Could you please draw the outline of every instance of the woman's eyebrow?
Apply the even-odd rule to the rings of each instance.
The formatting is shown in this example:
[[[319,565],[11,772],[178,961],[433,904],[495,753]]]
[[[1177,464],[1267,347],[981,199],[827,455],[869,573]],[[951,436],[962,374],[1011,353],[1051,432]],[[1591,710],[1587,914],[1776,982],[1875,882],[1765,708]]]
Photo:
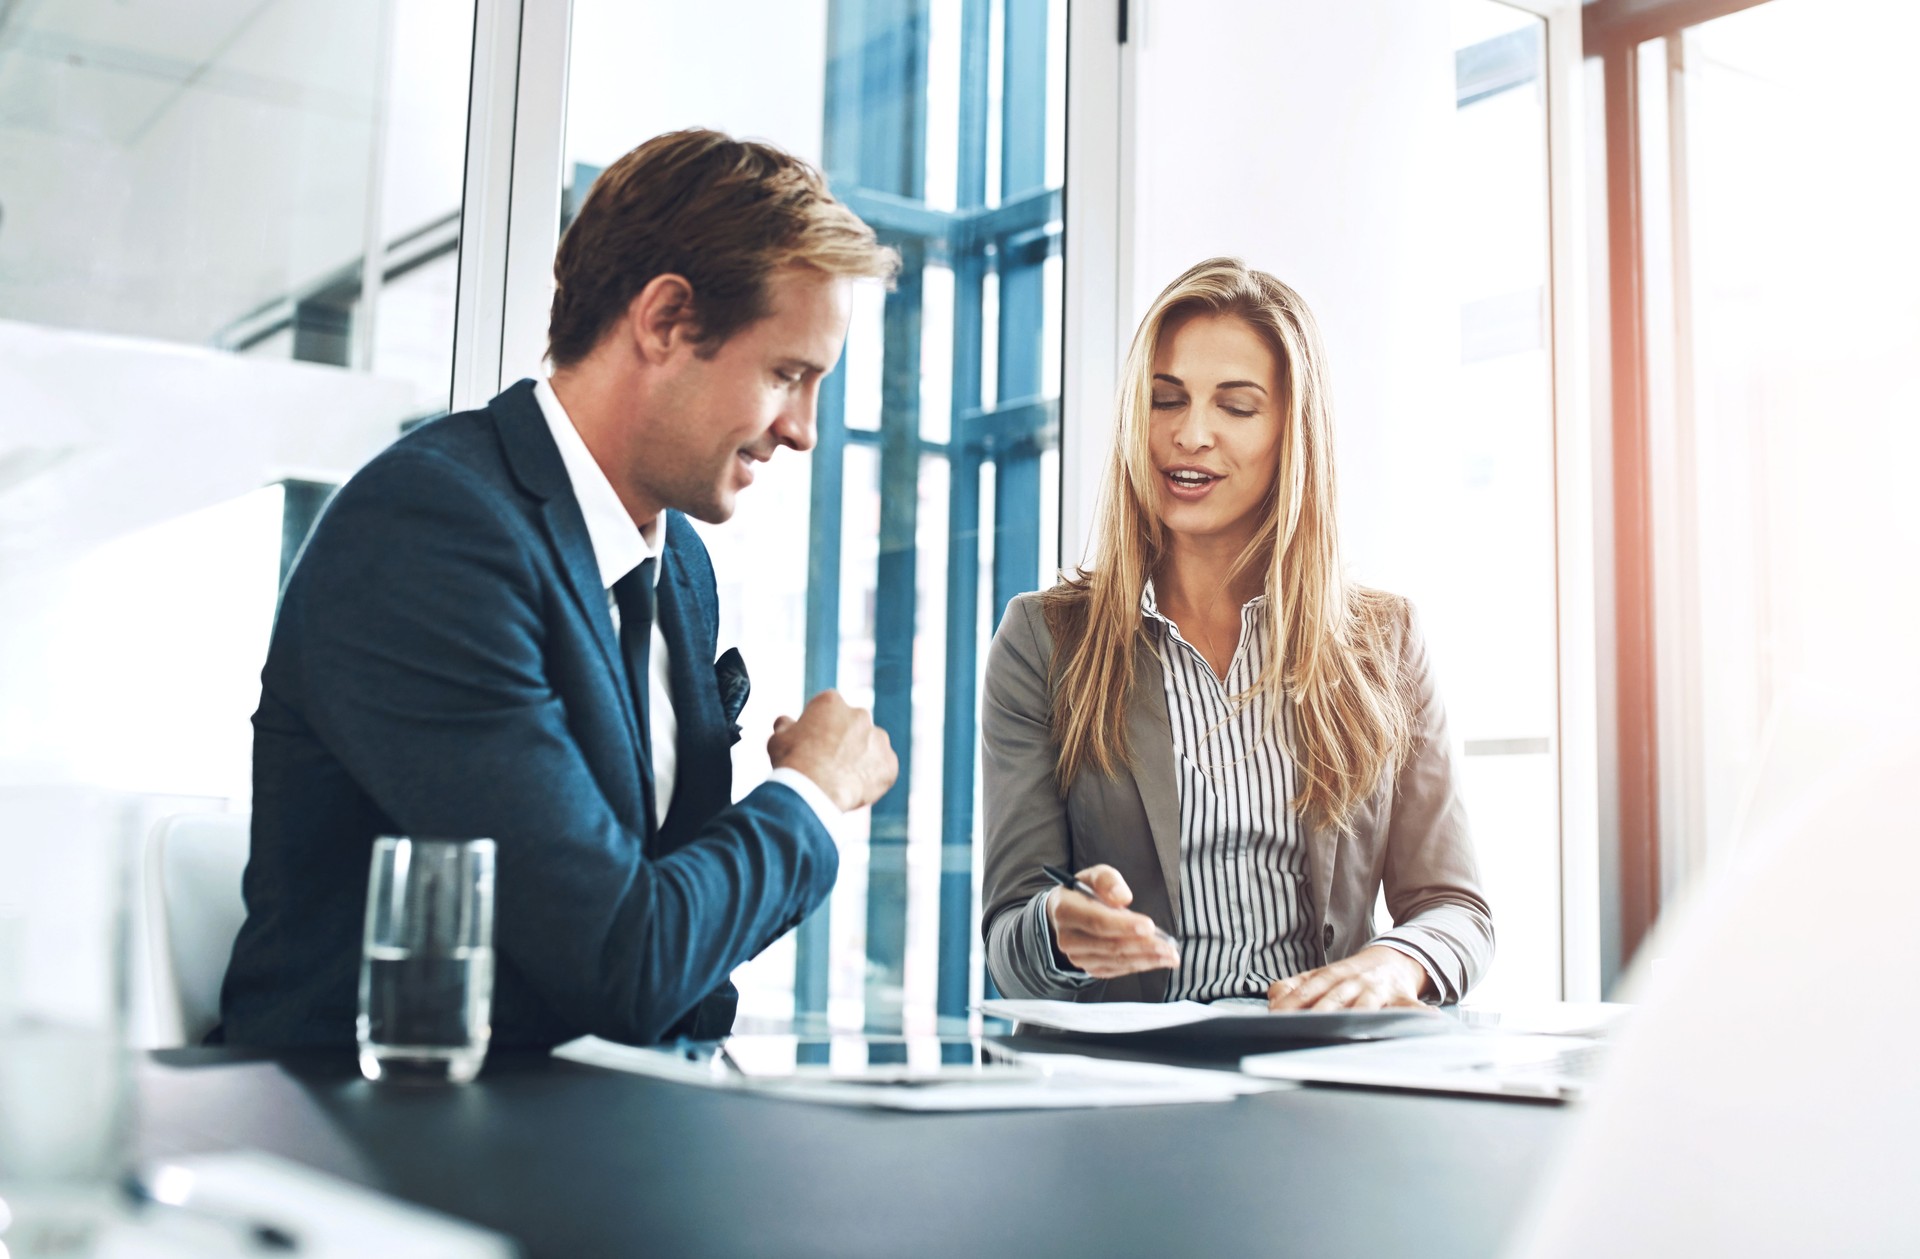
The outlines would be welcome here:
[[[1157,373],[1152,377],[1156,381],[1162,381],[1180,387],[1184,387],[1184,381],[1177,377],[1166,373]]]
[[[1231,380],[1221,382],[1215,388],[1222,390],[1233,388],[1254,388],[1263,393],[1267,393],[1264,387],[1257,382],[1250,380]]]

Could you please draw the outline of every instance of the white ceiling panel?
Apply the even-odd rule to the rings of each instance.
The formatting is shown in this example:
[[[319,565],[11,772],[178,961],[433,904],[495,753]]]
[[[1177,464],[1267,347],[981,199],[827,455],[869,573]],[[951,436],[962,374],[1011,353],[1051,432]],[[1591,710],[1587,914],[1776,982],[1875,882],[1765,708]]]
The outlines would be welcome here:
[[[277,0],[239,33],[219,58],[219,69],[232,74],[284,82],[339,101],[371,101],[382,76],[382,43],[388,0]]]
[[[258,13],[285,0],[24,0],[10,11],[0,38],[10,45],[20,34],[29,33],[85,45],[104,45],[194,67],[206,62]]]
[[[51,58],[17,50],[0,54],[0,128],[15,128],[126,145],[166,99],[179,91],[178,84],[148,75],[121,72],[80,58]]]

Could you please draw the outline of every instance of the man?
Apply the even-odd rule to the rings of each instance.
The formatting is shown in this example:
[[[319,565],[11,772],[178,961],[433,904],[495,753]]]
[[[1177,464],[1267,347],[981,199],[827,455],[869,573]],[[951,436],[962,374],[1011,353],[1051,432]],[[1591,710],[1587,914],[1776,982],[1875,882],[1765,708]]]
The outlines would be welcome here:
[[[244,886],[248,909],[222,993],[223,1037],[234,1044],[351,1044],[370,843],[378,833],[497,840],[495,1044],[548,1045],[585,1033],[634,1043],[725,1034],[735,1011],[729,972],[792,927],[829,894],[838,866],[826,819],[869,804],[891,785],[898,767],[885,734],[831,691],[774,725],[771,779],[732,804],[729,753],[747,683],[736,652],[717,659],[716,587],[705,548],[682,514],[717,524],[777,447],[811,448],[818,386],[842,350],[855,278],[890,278],[897,260],[805,164],[769,146],[694,130],[657,137],[604,172],[560,246],[549,340],[550,381],[517,383],[485,407],[424,425],[373,460],[335,496],[287,584],[265,667],[255,730],[253,841]]]

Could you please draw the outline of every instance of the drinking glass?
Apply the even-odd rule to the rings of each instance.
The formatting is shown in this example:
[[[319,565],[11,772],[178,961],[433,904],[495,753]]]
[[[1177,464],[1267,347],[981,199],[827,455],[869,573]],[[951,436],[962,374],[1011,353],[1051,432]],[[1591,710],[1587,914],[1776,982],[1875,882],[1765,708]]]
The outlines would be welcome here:
[[[361,1071],[371,1081],[466,1083],[478,1073],[488,1047],[493,976],[492,926],[494,903],[495,845],[491,839],[441,840],[379,837],[372,849],[359,994],[358,1039]]]

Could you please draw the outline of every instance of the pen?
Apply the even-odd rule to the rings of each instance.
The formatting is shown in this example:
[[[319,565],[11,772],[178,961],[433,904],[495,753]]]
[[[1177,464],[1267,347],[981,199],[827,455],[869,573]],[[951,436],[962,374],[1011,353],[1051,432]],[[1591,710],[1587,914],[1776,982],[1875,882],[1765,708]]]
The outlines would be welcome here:
[[[687,1061],[723,1065],[733,1074],[743,1076],[748,1074],[728,1049],[724,1041],[706,1042],[695,1042],[681,1036],[675,1043],[675,1047]]]
[[[1049,864],[1042,864],[1041,869],[1050,879],[1061,887],[1081,893],[1094,899],[1102,904],[1107,904],[1095,889],[1066,870]],[[1174,938],[1168,933],[1155,925],[1154,932],[1158,939],[1170,944],[1177,944]]]

